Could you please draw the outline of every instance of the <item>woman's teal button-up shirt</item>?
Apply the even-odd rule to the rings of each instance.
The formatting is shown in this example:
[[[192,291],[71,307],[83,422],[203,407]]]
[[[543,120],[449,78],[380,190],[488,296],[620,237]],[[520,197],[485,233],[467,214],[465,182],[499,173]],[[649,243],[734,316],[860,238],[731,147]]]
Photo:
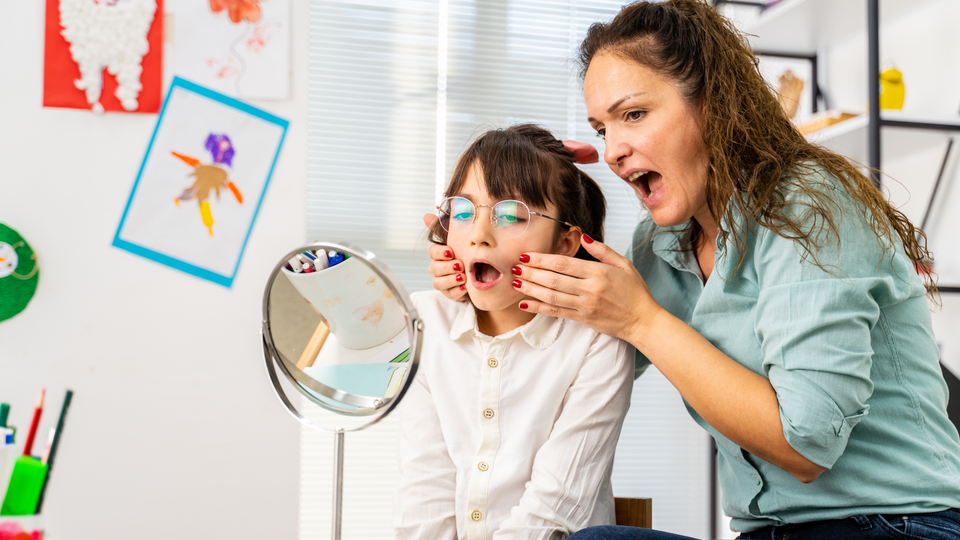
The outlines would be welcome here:
[[[726,247],[719,241],[714,270],[705,285],[685,226],[658,228],[648,216],[636,228],[631,257],[659,304],[694,328],[721,351],[749,369],[768,378],[777,393],[785,440],[804,457],[828,470],[812,483],[804,484],[785,471],[746,452],[711,427],[688,405],[689,414],[717,440],[724,512],[732,517],[732,529],[747,532],[764,526],[842,518],[858,514],[933,512],[960,506],[960,443],[956,429],[946,416],[947,390],[941,373],[925,288],[898,240],[895,252],[880,245],[858,207],[838,184],[825,180],[821,186],[837,202],[839,238],[823,234],[817,254],[821,269],[794,242],[740,218],[733,226],[721,227],[721,232],[748,226],[749,232],[740,268],[731,240]],[[638,352],[638,374],[649,362]]]

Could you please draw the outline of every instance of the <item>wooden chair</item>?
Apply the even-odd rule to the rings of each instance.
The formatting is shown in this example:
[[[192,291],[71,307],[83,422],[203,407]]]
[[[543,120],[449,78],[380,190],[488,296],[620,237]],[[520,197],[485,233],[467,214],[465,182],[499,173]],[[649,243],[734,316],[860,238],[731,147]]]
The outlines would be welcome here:
[[[626,526],[648,528],[652,528],[652,498],[615,498],[615,514],[616,524],[622,526]]]

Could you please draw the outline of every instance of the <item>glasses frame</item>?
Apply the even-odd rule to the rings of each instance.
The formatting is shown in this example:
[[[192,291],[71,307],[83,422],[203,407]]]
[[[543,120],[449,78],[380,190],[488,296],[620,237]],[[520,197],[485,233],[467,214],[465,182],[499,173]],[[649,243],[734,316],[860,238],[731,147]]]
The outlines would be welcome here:
[[[570,223],[547,215],[542,213],[532,211],[527,204],[521,201],[512,199],[499,201],[493,205],[477,204],[467,198],[458,196],[446,197],[436,208],[442,214],[446,214],[449,220],[451,216],[441,208],[446,202],[458,199],[469,202],[473,207],[473,216],[469,223],[463,224],[468,227],[473,225],[477,218],[479,208],[486,207],[491,209],[490,216],[490,220],[491,224],[498,233],[502,233],[503,229],[497,226],[497,220],[494,208],[503,203],[516,203],[526,208],[529,215],[543,217],[554,221],[571,228],[576,227],[576,225]],[[529,221],[521,232],[507,238],[516,238],[522,236],[529,227]],[[445,225],[441,215],[440,224],[446,232],[450,233],[450,231]]]

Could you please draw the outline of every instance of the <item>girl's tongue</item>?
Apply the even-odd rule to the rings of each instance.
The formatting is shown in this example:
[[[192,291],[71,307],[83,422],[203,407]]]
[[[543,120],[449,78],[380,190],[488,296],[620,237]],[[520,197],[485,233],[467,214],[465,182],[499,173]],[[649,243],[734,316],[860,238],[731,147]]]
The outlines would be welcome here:
[[[487,283],[495,281],[499,279],[501,275],[501,272],[491,265],[484,263],[475,263],[475,278],[477,282],[483,283]]]

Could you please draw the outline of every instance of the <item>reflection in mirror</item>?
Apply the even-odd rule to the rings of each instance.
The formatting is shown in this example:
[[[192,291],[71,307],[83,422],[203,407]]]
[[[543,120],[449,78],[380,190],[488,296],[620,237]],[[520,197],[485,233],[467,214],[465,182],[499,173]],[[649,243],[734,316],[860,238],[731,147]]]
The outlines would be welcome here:
[[[411,356],[406,311],[395,286],[384,279],[370,262],[360,256],[328,255],[330,251],[310,246],[294,253],[273,277],[268,293],[267,304],[268,330],[281,368],[311,401],[335,413],[359,416],[377,415],[399,393],[408,374]]]

